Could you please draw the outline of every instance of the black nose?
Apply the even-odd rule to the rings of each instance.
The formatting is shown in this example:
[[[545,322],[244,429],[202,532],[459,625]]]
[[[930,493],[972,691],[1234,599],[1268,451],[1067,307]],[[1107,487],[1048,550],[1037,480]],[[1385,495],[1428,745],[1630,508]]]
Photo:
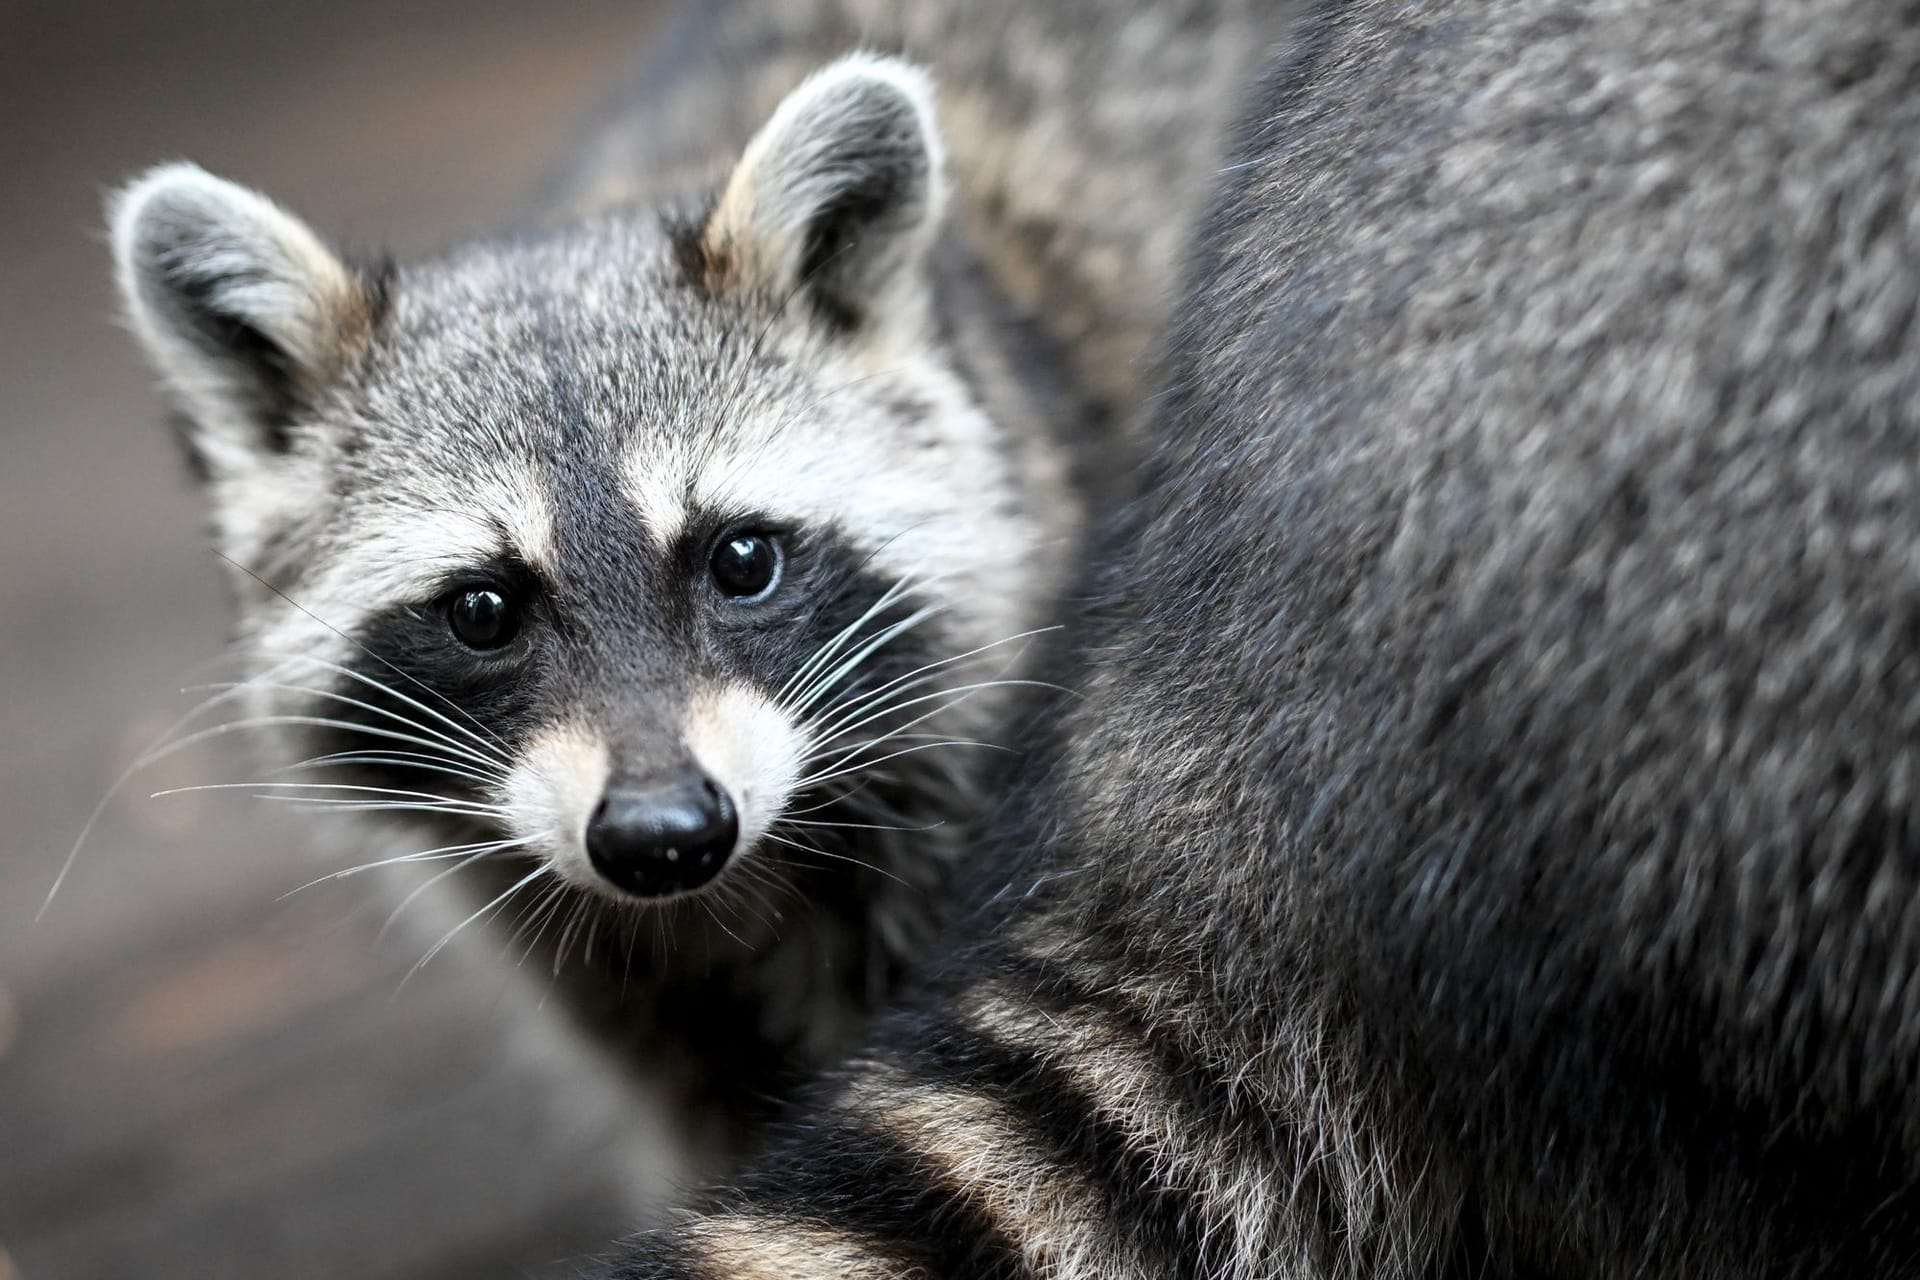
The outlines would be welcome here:
[[[731,854],[739,832],[736,811],[724,791],[695,769],[667,779],[641,783],[615,781],[589,821],[584,841],[594,867],[617,887],[640,897],[658,897],[697,888],[715,877]]]

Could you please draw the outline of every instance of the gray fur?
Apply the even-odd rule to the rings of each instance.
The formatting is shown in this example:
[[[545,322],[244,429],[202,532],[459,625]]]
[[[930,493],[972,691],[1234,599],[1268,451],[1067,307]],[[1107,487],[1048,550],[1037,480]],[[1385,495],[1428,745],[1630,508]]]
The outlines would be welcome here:
[[[599,125],[538,227],[389,267],[348,262],[255,194],[182,166],[154,171],[117,205],[115,245],[127,308],[208,466],[219,549],[233,562],[253,714],[339,720],[390,751],[425,751],[468,775],[458,805],[379,819],[376,849],[515,838],[457,876],[508,919],[526,897],[529,941],[578,1010],[645,1072],[666,1070],[742,1109],[778,1084],[777,1069],[830,1058],[923,948],[969,849],[967,819],[993,759],[963,741],[1003,742],[1020,695],[1001,687],[940,707],[921,732],[963,742],[888,768],[919,780],[911,813],[879,816],[840,862],[793,880],[774,843],[804,735],[772,685],[711,628],[683,564],[705,520],[766,519],[845,546],[849,564],[938,611],[916,634],[941,686],[1020,674],[1077,546],[1087,477],[1122,472],[1134,454],[1100,423],[1126,405],[1187,224],[1218,158],[1219,135],[1270,18],[1236,1],[1136,12],[1066,1],[1021,12],[1032,26],[1004,66],[977,38],[945,38],[989,17],[978,5],[806,6],[771,1],[692,9],[669,73],[645,74]],[[740,876],[646,912],[602,899],[578,839],[605,777],[645,775],[701,756],[700,733],[737,772],[725,781],[752,822]],[[556,620],[515,682],[416,673],[449,588],[504,565],[534,575]],[[308,722],[274,733],[270,763],[335,753]],[[921,72],[855,48],[912,46],[952,95],[936,100]],[[488,683],[486,710],[457,690]]]
[[[1050,334],[1108,411],[1128,412],[1142,391],[1148,343],[1161,326],[1191,231],[1221,163],[1222,140],[1243,106],[1246,81],[1298,8],[1294,0],[1176,0],[1147,4],[1101,0],[720,0],[690,7],[656,57],[643,61],[557,173],[544,199],[557,210],[622,207],[716,184],[736,151],[789,91],[826,60],[849,48],[901,54],[932,72],[954,181],[957,221],[1006,299]]]
[[[891,1025],[837,1096],[709,1218],[639,1245],[620,1276],[1902,1277],[1920,1269],[1920,879],[1913,856],[1920,735],[1920,221],[1920,53],[1912,13],[1895,4],[1358,0],[1323,4],[1277,67],[1212,216],[1172,349],[1145,496],[1099,577],[1052,766],[1003,817],[1010,842],[1040,862],[1003,880],[973,952]]]

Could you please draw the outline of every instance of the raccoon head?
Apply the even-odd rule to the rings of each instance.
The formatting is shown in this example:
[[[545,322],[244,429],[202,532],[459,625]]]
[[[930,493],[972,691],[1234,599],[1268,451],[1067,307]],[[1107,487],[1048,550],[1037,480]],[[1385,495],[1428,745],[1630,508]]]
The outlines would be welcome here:
[[[960,792],[964,747],[994,712],[1007,641],[1030,629],[1053,588],[1061,525],[948,348],[928,275],[945,196],[930,87],[919,71],[890,59],[854,57],[822,70],[779,105],[720,188],[681,210],[638,211],[375,269],[351,261],[266,198],[183,164],[138,179],[111,206],[112,238],[127,313],[183,416],[189,450],[209,487],[217,547],[234,566],[254,719],[271,722],[294,765],[274,783],[326,802],[398,812],[435,825],[459,857],[529,857],[527,878],[650,902],[841,859],[868,864],[865,830],[940,822]]]

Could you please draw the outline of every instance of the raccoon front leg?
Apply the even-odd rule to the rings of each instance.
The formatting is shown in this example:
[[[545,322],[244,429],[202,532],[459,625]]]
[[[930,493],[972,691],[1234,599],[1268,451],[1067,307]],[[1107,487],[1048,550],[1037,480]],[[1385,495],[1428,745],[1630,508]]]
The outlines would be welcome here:
[[[1148,982],[1084,955],[1038,959],[1033,946],[1002,952],[973,983],[887,1025],[879,1050],[848,1072],[836,1100],[805,1120],[734,1192],[682,1226],[639,1238],[607,1280],[820,1277],[834,1280],[1181,1277],[1379,1277],[1425,1275],[1447,1232],[1432,1229],[1454,1216],[1438,1179],[1378,1145],[1382,1129],[1350,1088],[1352,1053],[1303,999],[1254,1046],[1194,1012],[1203,1005],[1168,981]],[[1284,1085],[1250,1066],[1261,1059],[1294,1062]],[[1055,931],[1043,919],[1026,936]]]

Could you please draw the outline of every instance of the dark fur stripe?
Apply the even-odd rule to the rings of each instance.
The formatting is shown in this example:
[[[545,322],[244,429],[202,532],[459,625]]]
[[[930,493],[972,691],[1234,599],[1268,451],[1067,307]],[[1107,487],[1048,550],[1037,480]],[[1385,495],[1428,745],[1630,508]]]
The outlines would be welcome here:
[[[916,1066],[925,1080],[981,1094],[1008,1108],[1028,1127],[1027,1132],[1078,1178],[1099,1191],[1107,1221],[1101,1228],[1124,1236],[1156,1275],[1212,1275],[1231,1260],[1220,1244],[1227,1235],[1208,1217],[1207,1208],[1189,1189],[1168,1184],[1150,1153],[1137,1149],[1127,1133],[1104,1114],[1082,1086],[1037,1053],[968,1028],[953,1026],[929,1038]]]
[[[1316,1229],[1320,1239],[1331,1242],[1343,1233],[1339,1192],[1315,1161],[1303,1151],[1297,1128],[1283,1117],[1257,1110],[1249,1093],[1222,1075],[1206,1059],[1219,1056],[1223,1047],[1198,1045],[1179,1028],[1151,1016],[1123,994],[1117,985],[1078,978],[1019,954],[1007,954],[995,965],[1011,989],[1019,991],[1030,1007],[1046,1016],[1059,1016],[1074,1010],[1096,1010],[1114,1037],[1153,1064],[1155,1086],[1164,1089],[1177,1115],[1177,1128],[1198,1138],[1221,1141],[1288,1171],[1294,1208],[1301,1216],[1301,1226]]]
[[[1020,1280],[1031,1275],[1018,1250],[973,1198],[952,1184],[918,1154],[891,1137],[854,1122],[842,1120],[812,1132],[772,1172],[745,1187],[757,1212],[831,1225],[888,1254],[921,1266],[928,1280]]]

